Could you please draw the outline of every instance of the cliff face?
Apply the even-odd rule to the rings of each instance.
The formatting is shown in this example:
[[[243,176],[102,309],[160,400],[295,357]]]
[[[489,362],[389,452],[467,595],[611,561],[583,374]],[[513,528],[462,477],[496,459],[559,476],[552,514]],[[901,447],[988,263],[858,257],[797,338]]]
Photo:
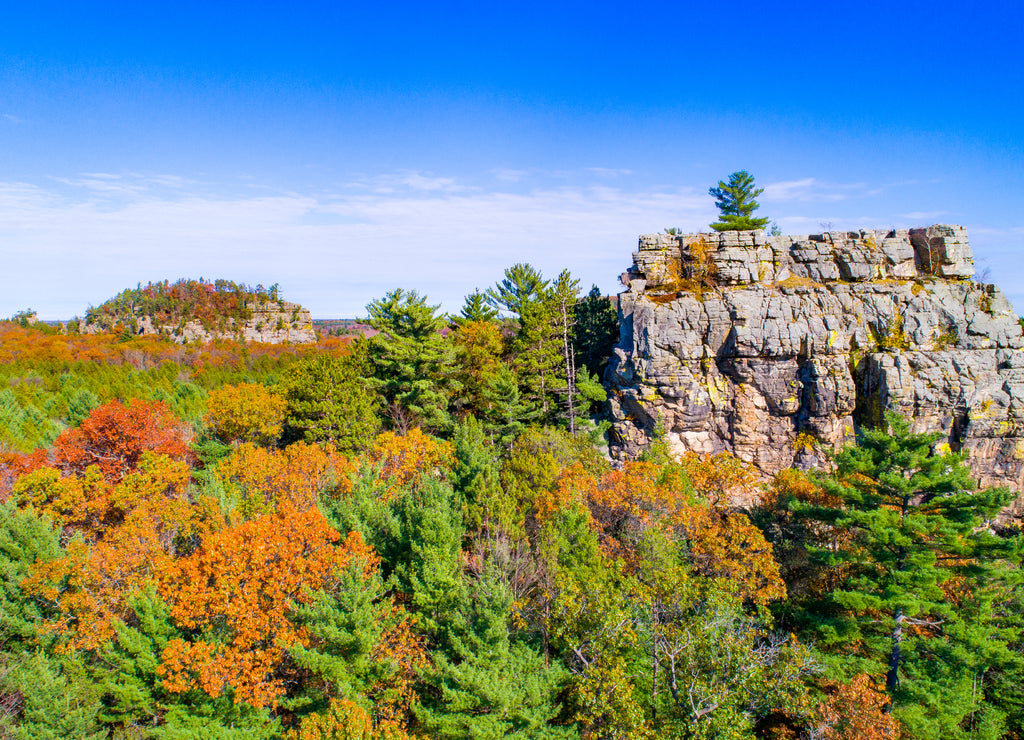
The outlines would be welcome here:
[[[300,344],[317,342],[309,310],[300,305],[284,301],[254,301],[246,305],[249,318],[243,321],[225,317],[215,322],[193,319],[175,324],[160,324],[148,315],[132,315],[119,318],[121,325],[130,327],[133,333],[140,335],[164,335],[179,343],[195,342],[204,343],[220,338],[259,342],[271,344],[288,343]],[[116,324],[113,320],[89,322],[83,319],[78,326],[81,333],[95,333],[112,330]]]
[[[952,449],[969,451],[971,467],[984,485],[1007,485],[1018,491],[1024,481],[1024,335],[1013,308],[996,286],[972,283],[973,257],[962,226],[933,226],[919,230],[832,232],[818,235],[770,237],[759,231],[676,236],[643,235],[632,268],[623,276],[630,288],[620,295],[621,337],[606,375],[614,420],[613,455],[628,458],[641,452],[659,425],[675,451],[732,452],[767,475],[789,466],[808,468],[822,463],[822,450],[838,448],[853,438],[855,423],[876,423],[888,408],[912,418],[916,431],[943,431]]]

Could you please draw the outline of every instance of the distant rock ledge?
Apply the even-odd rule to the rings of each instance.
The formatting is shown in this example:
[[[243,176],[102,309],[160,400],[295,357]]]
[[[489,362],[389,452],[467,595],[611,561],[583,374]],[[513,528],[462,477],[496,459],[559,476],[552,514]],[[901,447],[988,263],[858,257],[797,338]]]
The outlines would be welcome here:
[[[249,301],[246,306],[249,317],[243,320],[230,317],[223,317],[214,322],[195,319],[168,324],[155,322],[152,316],[134,315],[110,319],[106,317],[96,320],[80,319],[78,326],[80,333],[90,334],[114,331],[119,327],[139,336],[160,335],[182,344],[191,342],[204,343],[218,339],[230,339],[275,344],[287,343],[298,344],[316,343],[317,339],[309,310],[298,304],[282,301]]]
[[[706,453],[728,451],[749,462],[767,476],[787,467],[811,468],[824,463],[824,451],[837,449],[853,438],[856,424],[877,424],[888,409],[911,418],[915,431],[942,431],[951,450],[968,450],[970,467],[983,485],[1006,485],[1020,492],[1024,479],[1024,334],[1013,308],[998,287],[970,281],[975,269],[966,231],[961,226],[937,225],[920,229],[843,231],[804,236],[768,236],[762,231],[642,236],[624,281],[629,288],[619,296],[621,336],[606,374],[613,420],[613,454],[624,459],[638,455],[661,427],[671,448]],[[1024,513],[1020,498],[1013,513]]]

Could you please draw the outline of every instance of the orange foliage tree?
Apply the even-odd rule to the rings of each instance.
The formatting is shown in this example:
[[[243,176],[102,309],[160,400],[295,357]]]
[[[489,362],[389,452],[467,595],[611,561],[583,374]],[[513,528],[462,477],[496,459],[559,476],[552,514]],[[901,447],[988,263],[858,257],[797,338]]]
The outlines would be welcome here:
[[[328,587],[342,568],[357,560],[368,577],[379,561],[358,533],[351,533],[343,543],[316,508],[298,510],[286,502],[276,511],[209,535],[193,554],[168,564],[160,575],[158,588],[177,624],[197,636],[192,640],[173,639],[165,648],[158,671],[167,689],[179,693],[196,687],[216,698],[230,686],[234,701],[260,706],[274,706],[285,691],[289,646],[307,644],[307,632],[288,618],[292,603],[308,603],[313,591]]]
[[[50,452],[54,466],[67,473],[80,474],[89,466],[95,465],[107,481],[117,482],[135,468],[145,452],[158,453],[177,460],[189,459],[190,427],[175,418],[164,403],[133,400],[127,406],[115,401],[99,406],[76,428],[66,430],[56,440]]]
[[[386,484],[384,499],[391,498],[399,489],[416,481],[422,474],[433,474],[444,475],[451,467],[453,460],[452,444],[425,434],[418,428],[414,428],[404,435],[397,435],[390,431],[379,434],[368,456],[369,463],[378,471],[378,478]]]
[[[207,499],[191,500],[188,493],[190,470],[186,463],[146,451],[135,470],[114,485],[106,482],[95,467],[89,468],[82,477],[59,477],[57,471],[45,467],[20,479],[14,492],[20,502],[33,504],[68,527],[78,529],[85,537],[71,541],[65,557],[38,564],[22,587],[49,600],[61,616],[50,628],[69,637],[66,647],[96,650],[114,635],[114,621],[127,617],[130,598],[173,562],[177,541],[201,535],[216,525],[215,504]]]
[[[298,509],[315,506],[319,495],[329,489],[342,494],[352,490],[351,475],[354,468],[352,463],[329,446],[324,447],[298,442],[280,451],[264,449],[244,442],[217,466],[217,473],[227,488],[233,488],[238,495],[243,514],[264,513],[285,502]]]
[[[41,449],[25,455],[5,455],[0,460],[0,494],[9,495],[11,486],[20,476],[43,467],[55,468],[65,475],[82,475],[92,465],[107,482],[115,483],[135,468],[145,452],[158,453],[177,460],[188,460],[191,456],[189,445],[192,429],[175,417],[163,403],[134,400],[127,405],[114,401],[98,406],[78,427],[63,431],[49,450]]]
[[[564,506],[570,499],[584,502],[603,537],[602,546],[607,554],[630,560],[633,554],[629,542],[650,527],[662,527],[685,539],[693,566],[703,575],[732,579],[743,597],[761,605],[785,597],[786,593],[771,546],[760,531],[746,517],[711,502],[723,501],[732,486],[748,484],[748,474],[742,465],[722,460],[719,456],[700,458],[694,456],[681,468],[645,462],[629,463],[619,470],[610,471],[597,480],[589,478],[578,465],[564,470],[553,493],[553,506]],[[690,480],[698,495],[687,489],[686,480]]]
[[[874,679],[864,674],[856,675],[849,683],[839,685],[816,710],[819,736],[824,740],[897,740],[900,736],[900,722],[887,710],[891,700]]]

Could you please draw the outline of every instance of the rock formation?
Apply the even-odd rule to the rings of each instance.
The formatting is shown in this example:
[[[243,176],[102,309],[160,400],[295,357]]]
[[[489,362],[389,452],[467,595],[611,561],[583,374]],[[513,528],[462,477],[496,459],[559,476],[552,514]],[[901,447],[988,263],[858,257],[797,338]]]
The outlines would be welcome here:
[[[120,319],[122,325],[127,325],[136,335],[164,335],[179,343],[197,342],[204,343],[220,338],[276,344],[285,343],[303,344],[317,342],[310,311],[300,305],[284,301],[257,301],[246,303],[248,318],[241,321],[227,316],[216,322],[193,319],[173,324],[160,324],[147,315],[138,315]],[[79,332],[84,333],[96,333],[112,330],[116,325],[110,319],[91,321],[84,319],[79,322]]]
[[[972,282],[973,256],[963,227],[938,225],[920,229],[835,232],[806,236],[768,236],[761,231],[641,236],[632,268],[623,276],[629,288],[619,296],[621,336],[606,375],[613,419],[613,455],[630,458],[644,449],[659,426],[675,451],[732,452],[767,475],[789,466],[808,468],[823,463],[823,453],[852,440],[857,423],[877,423],[887,409],[909,416],[916,431],[943,431],[952,450],[968,450],[971,467],[983,485],[1007,485],[1019,491],[1024,480],[1024,333],[1011,305],[996,286]]]

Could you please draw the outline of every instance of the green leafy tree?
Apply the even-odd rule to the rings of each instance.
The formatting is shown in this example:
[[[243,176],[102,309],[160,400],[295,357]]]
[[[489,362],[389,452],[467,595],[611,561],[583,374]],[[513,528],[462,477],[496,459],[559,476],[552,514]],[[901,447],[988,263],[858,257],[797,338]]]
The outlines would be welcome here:
[[[368,323],[380,332],[368,341],[368,353],[373,369],[373,377],[369,380],[385,399],[387,414],[395,428],[403,432],[414,426],[423,426],[433,431],[444,432],[450,430],[452,423],[448,410],[449,400],[458,394],[461,385],[454,376],[456,348],[441,332],[447,324],[445,317],[437,314],[438,306],[428,305],[426,297],[415,292],[398,289],[367,305]]]
[[[810,549],[823,565],[833,568],[839,581],[810,606],[806,618],[835,665],[848,673],[883,674],[897,713],[912,737],[952,738],[972,724],[1019,709],[1020,694],[1006,707],[1006,697],[995,697],[990,680],[1021,670],[1020,656],[1008,647],[1020,632],[1016,620],[998,603],[1007,597],[1019,604],[1021,539],[1003,539],[991,533],[987,526],[1012,497],[1005,488],[976,491],[962,453],[933,454],[942,434],[913,434],[903,416],[887,414],[888,429],[864,430],[857,443],[837,454],[835,474],[819,480],[823,489],[837,504],[794,504],[796,514],[847,535],[837,546]]]
[[[716,199],[716,205],[720,212],[719,221],[710,225],[715,231],[749,230],[762,229],[769,222],[768,218],[756,218],[751,215],[760,206],[754,199],[763,192],[763,188],[754,188],[754,177],[744,169],[731,174],[728,183],[720,181],[717,187],[710,188],[708,193]]]

